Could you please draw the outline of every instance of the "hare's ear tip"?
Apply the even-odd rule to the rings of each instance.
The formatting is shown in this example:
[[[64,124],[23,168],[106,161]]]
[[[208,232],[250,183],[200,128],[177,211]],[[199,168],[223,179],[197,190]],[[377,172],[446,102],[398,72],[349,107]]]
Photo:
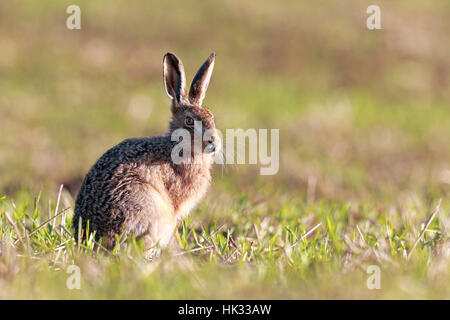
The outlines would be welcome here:
[[[216,52],[214,52],[216,51],[212,52],[209,58],[210,59],[214,59],[216,56]]]
[[[168,58],[175,59],[175,61],[179,60],[177,56],[173,53],[171,52],[167,52],[164,56],[164,60]]]

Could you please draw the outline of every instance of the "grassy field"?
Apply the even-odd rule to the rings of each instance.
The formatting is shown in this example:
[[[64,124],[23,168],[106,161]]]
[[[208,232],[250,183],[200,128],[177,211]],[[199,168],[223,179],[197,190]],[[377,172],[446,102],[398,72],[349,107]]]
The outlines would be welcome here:
[[[0,299],[15,298],[111,299],[220,298],[369,298],[450,298],[450,198],[450,37],[450,5],[447,0],[398,2],[378,1],[382,11],[382,30],[370,31],[365,27],[366,9],[372,1],[287,1],[282,5],[274,1],[181,1],[159,2],[137,1],[132,6],[126,1],[76,1],[82,11],[82,30],[67,30],[65,9],[75,1],[0,1]],[[275,176],[259,176],[259,165],[239,165],[214,168],[213,183],[207,196],[178,229],[173,242],[182,249],[163,251],[160,258],[150,263],[142,257],[142,243],[127,239],[111,252],[94,246],[92,240],[76,246],[71,228],[74,199],[84,175],[103,152],[127,137],[146,136],[164,132],[170,115],[169,102],[162,84],[162,56],[169,50],[182,58],[189,79],[211,51],[217,51],[216,65],[205,103],[215,113],[217,128],[280,128],[280,170]],[[67,289],[68,267],[75,264],[81,271],[81,289]],[[368,290],[369,265],[380,266],[381,290]]]

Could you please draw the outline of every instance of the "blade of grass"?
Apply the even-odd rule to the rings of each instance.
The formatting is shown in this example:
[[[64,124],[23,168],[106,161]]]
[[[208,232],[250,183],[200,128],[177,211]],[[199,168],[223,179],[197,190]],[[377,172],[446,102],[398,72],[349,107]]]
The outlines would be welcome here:
[[[422,230],[414,244],[409,253],[407,257],[407,261],[408,260],[410,259],[413,252],[417,245],[424,235],[426,231],[430,225],[432,221],[438,212],[439,212],[442,201],[442,199],[440,199],[437,204],[434,210],[431,215],[427,220]]]

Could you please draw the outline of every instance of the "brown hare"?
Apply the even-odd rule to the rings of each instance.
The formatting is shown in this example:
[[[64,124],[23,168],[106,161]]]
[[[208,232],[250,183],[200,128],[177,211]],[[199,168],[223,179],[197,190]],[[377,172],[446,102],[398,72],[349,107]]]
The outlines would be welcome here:
[[[163,62],[163,75],[165,90],[171,101],[171,110],[172,116],[167,133],[161,136],[128,139],[113,147],[101,156],[86,175],[75,203],[73,223],[77,239],[79,232],[85,237],[88,220],[90,232],[96,231],[96,240],[106,237],[108,248],[114,247],[116,235],[125,234],[132,234],[139,238],[144,238],[147,248],[159,243],[163,247],[168,244],[179,220],[187,216],[205,194],[211,179],[210,171],[214,156],[221,148],[220,139],[215,128],[214,115],[202,105],[214,65],[215,53],[211,54],[197,72],[187,95],[185,74],[182,62],[173,53],[166,53]],[[173,159],[173,149],[180,141],[173,138],[173,133],[178,129],[183,129],[190,134],[188,144],[196,143],[195,132],[201,122],[200,148],[193,148],[189,159],[200,157],[200,161],[183,161],[177,164]],[[203,135],[206,131],[210,132],[208,138]]]

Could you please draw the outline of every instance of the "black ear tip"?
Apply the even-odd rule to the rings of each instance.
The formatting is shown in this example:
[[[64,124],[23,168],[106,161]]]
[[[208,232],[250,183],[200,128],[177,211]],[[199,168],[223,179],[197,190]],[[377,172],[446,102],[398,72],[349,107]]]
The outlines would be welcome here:
[[[209,57],[209,59],[214,59],[216,57],[216,53],[214,50],[214,53],[213,51]]]
[[[162,60],[166,61],[166,59],[168,59],[173,62],[178,62],[180,61],[177,56],[174,53],[168,52],[164,55],[164,59]]]

